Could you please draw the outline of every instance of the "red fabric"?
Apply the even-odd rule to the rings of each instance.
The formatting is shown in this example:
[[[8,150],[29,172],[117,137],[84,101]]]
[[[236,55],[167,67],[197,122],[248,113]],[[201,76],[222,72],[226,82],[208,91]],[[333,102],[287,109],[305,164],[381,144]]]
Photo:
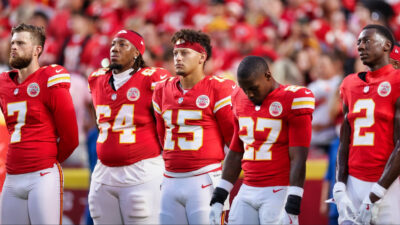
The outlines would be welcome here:
[[[10,73],[16,72],[5,72],[0,75],[0,105],[5,117],[6,123],[10,134],[14,133],[17,124],[21,124],[21,120],[17,118],[20,113],[26,112],[25,121],[20,130],[20,137],[9,144],[9,150],[7,154],[7,173],[12,174],[18,174],[32,172],[51,167],[59,160],[65,160],[78,144],[78,138],[77,127],[73,105],[69,92],[70,83],[61,80],[59,83],[47,83],[57,76],[68,76],[68,72],[63,67],[56,65],[40,67],[37,71],[32,74],[21,84],[16,84],[10,77]],[[8,107],[14,106],[13,112],[8,117]],[[54,84],[49,87],[48,84]]]
[[[109,83],[110,76],[112,76],[112,72],[101,69],[91,74],[89,78],[89,84],[95,109],[97,116],[97,122],[100,129],[100,133],[97,143],[97,151],[98,157],[103,164],[111,167],[131,165],[141,160],[158,156],[161,152],[161,148],[160,143],[157,137],[156,126],[153,116],[152,101],[153,88],[157,83],[171,76],[167,70],[160,68],[147,67],[142,69],[136,73],[122,86],[116,91],[113,90]],[[107,107],[109,113],[108,117],[100,107]],[[133,111],[125,111],[127,106],[132,107]],[[134,124],[129,123],[132,119]],[[115,96],[114,101],[112,96]]]
[[[135,46],[139,51],[142,55],[143,55],[145,51],[145,47],[144,40],[141,36],[134,32],[129,30],[121,30],[116,34],[114,38],[123,38],[127,40]]]
[[[261,106],[256,107],[248,98],[241,88],[232,94],[232,106],[235,119],[235,125],[234,134],[230,148],[232,151],[244,153],[242,163],[242,168],[244,171],[244,182],[246,185],[258,187],[289,185],[290,164],[289,153],[289,147],[296,146],[309,146],[311,135],[311,117],[313,110],[312,108],[292,108],[302,98],[313,99],[312,92],[305,88],[294,86],[280,86],[268,95],[264,100]]]
[[[178,40],[174,47],[175,48],[187,48],[191,49],[200,53],[205,53],[207,56],[207,54],[203,46],[199,43],[192,43],[184,41],[182,41]]]
[[[224,145],[229,143],[233,132],[232,113],[229,104],[222,107],[217,110],[218,104],[223,99],[229,98],[232,91],[236,86],[233,81],[213,76],[206,76],[184,95],[179,86],[179,76],[171,79],[157,86],[152,100],[159,106],[158,117],[162,124],[159,127],[165,126],[165,131],[159,134],[163,144],[163,157],[165,161],[166,170],[172,172],[185,172],[194,171],[208,165],[221,162],[224,157]]]
[[[397,61],[400,61],[400,47],[399,47],[395,45],[393,49],[390,54],[390,58],[391,58]]]
[[[400,75],[400,71],[395,69],[389,64],[375,71],[366,73],[366,82],[360,79],[357,74],[348,75],[343,81],[340,88],[343,101],[347,106],[349,110],[347,116],[352,132],[350,137],[349,156],[349,174],[364,181],[375,182],[380,178],[382,174],[387,161],[394,147],[393,136],[394,116],[395,110],[394,106],[397,99],[400,95],[400,81],[398,78]],[[384,82],[390,83],[390,91],[385,87]],[[362,99],[367,102],[363,105],[358,104]],[[362,144],[358,140],[363,137]],[[368,143],[369,139],[372,139],[372,143]],[[365,124],[372,123],[371,127]]]

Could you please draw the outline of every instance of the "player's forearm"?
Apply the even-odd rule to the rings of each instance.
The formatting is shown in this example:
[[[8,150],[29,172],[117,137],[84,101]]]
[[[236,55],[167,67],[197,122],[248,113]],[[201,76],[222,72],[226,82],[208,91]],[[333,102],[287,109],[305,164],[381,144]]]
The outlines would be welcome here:
[[[348,173],[348,161],[349,153],[350,135],[351,129],[347,119],[346,120],[346,116],[345,119],[342,124],[341,128],[340,137],[340,143],[338,151],[337,160],[337,169],[336,167],[337,172],[336,177],[337,181],[340,182],[347,183]]]
[[[383,173],[381,177],[378,182],[381,186],[387,189],[388,189],[395,179],[397,179],[400,174],[400,141],[398,141],[395,148],[390,156]]]
[[[239,176],[241,171],[241,162],[243,155],[243,153],[235,152],[230,150],[227,155],[224,161],[223,166],[222,179],[226,180],[233,184],[235,184],[235,183]]]
[[[290,186],[294,186],[303,187],[305,179],[306,167],[306,161],[308,153],[308,148],[306,147],[291,147],[289,148],[290,160],[290,179],[289,177]]]

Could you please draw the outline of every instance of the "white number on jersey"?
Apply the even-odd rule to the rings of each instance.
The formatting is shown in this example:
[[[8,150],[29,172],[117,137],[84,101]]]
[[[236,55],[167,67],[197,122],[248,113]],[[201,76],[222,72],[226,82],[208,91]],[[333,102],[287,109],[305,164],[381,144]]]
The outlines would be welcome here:
[[[366,111],[366,115],[365,117],[355,118],[354,123],[353,146],[370,146],[374,145],[374,132],[365,132],[365,134],[364,135],[360,135],[361,131],[362,128],[366,128],[370,127],[375,124],[374,117],[375,102],[371,99],[359,99],[354,105],[353,109],[353,113],[357,113],[361,112],[361,110],[365,109]]]
[[[203,143],[203,129],[201,126],[193,125],[187,125],[185,121],[192,120],[202,120],[202,110],[179,110],[177,116],[176,123],[178,127],[177,134],[191,134],[192,138],[182,137],[177,137],[178,147],[182,150],[187,150],[194,151],[198,150],[202,147]],[[164,143],[164,150],[175,150],[175,142],[173,139],[173,135],[172,130],[176,127],[172,123],[172,110],[167,110],[163,113],[163,117],[166,124],[166,131]]]
[[[23,102],[8,103],[7,106],[7,111],[8,116],[13,116],[16,112],[17,114],[17,122],[14,128],[14,130],[12,134],[11,133],[11,138],[10,142],[13,143],[20,142],[21,140],[21,128],[25,125],[27,109],[27,105],[26,101],[21,101]]]
[[[112,127],[112,132],[121,132],[119,139],[119,143],[136,143],[136,136],[134,132],[136,131],[136,127],[133,122],[134,122],[134,104],[124,104],[120,109],[115,118]],[[107,117],[111,117],[111,108],[107,105],[99,105],[96,107],[97,123],[100,131],[97,142],[104,143],[107,139],[108,135],[108,131],[111,126],[110,122],[104,122],[100,123],[99,120],[100,116]]]
[[[264,118],[257,118],[256,125],[253,119],[249,117],[240,117],[239,122],[240,130],[246,127],[247,133],[246,135],[239,135],[244,144],[245,150],[243,157],[244,160],[272,160],[272,154],[270,150],[272,146],[277,140],[279,136],[280,132],[282,128],[282,121],[280,120]],[[267,136],[264,142],[260,145],[259,149],[255,149],[250,145],[254,144],[255,140],[254,135],[254,131],[259,131],[263,132],[266,129],[271,129]]]

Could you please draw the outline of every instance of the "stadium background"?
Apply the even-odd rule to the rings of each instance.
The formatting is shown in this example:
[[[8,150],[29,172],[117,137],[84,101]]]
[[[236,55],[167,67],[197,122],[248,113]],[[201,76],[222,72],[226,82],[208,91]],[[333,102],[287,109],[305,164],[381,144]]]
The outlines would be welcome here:
[[[64,66],[71,72],[72,94],[78,119],[80,135],[80,146],[64,164],[65,185],[64,202],[64,224],[85,224],[84,209],[86,204],[90,173],[89,167],[93,164],[93,154],[88,147],[88,139],[93,140],[96,130],[90,107],[90,95],[87,90],[87,76],[95,69],[101,67],[102,60],[108,57],[111,38],[119,30],[123,28],[135,30],[144,36],[146,46],[145,61],[150,66],[160,66],[174,72],[171,39],[173,33],[182,28],[191,28],[204,31],[211,36],[213,48],[212,58],[206,63],[206,73],[223,75],[234,80],[238,62],[246,55],[258,55],[263,57],[269,62],[274,76],[280,83],[313,86],[315,92],[321,93],[316,96],[316,108],[328,105],[330,117],[326,115],[320,124],[313,124],[313,132],[319,133],[323,130],[334,130],[340,122],[341,114],[337,103],[336,86],[330,86],[328,81],[333,77],[341,79],[347,74],[365,69],[357,57],[356,40],[361,28],[370,23],[389,25],[398,41],[400,37],[400,0],[226,0],[8,0],[0,0],[0,72],[9,70],[8,61],[10,33],[12,27],[21,22],[46,27],[47,38],[45,48],[40,60],[41,65],[57,63]],[[321,201],[321,190],[328,165],[331,142],[338,139],[334,134],[322,142],[313,141],[307,164],[307,177],[300,224],[327,224],[327,213]],[[0,116],[0,188],[5,175],[5,159],[8,136],[2,115]],[[321,61],[324,55],[329,55],[328,65]]]

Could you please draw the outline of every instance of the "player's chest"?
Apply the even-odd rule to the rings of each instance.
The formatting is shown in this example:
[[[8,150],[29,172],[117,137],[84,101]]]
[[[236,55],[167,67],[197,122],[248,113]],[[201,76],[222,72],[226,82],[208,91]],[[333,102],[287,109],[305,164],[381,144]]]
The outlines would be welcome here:
[[[348,97],[349,101],[348,104],[349,112],[348,114],[349,120],[353,120],[357,118],[373,118],[374,121],[382,121],[389,120],[393,119],[394,113],[394,107],[395,95],[392,84],[388,81],[384,81],[374,84],[370,85],[366,84],[360,85],[349,91]]]
[[[1,98],[1,104],[6,120],[10,123],[23,119],[25,120],[40,119],[42,114],[48,111],[45,105],[43,100],[44,96],[44,92],[38,82],[30,82],[20,85],[16,85],[10,84],[2,88],[0,94]]]
[[[92,92],[94,95],[94,105],[106,105],[110,106],[114,108],[125,104],[136,105],[140,104],[141,105],[150,105],[151,103],[152,92],[150,91],[150,87],[147,87],[141,80],[131,79],[116,90],[114,90],[108,82],[103,82],[95,88]]]

